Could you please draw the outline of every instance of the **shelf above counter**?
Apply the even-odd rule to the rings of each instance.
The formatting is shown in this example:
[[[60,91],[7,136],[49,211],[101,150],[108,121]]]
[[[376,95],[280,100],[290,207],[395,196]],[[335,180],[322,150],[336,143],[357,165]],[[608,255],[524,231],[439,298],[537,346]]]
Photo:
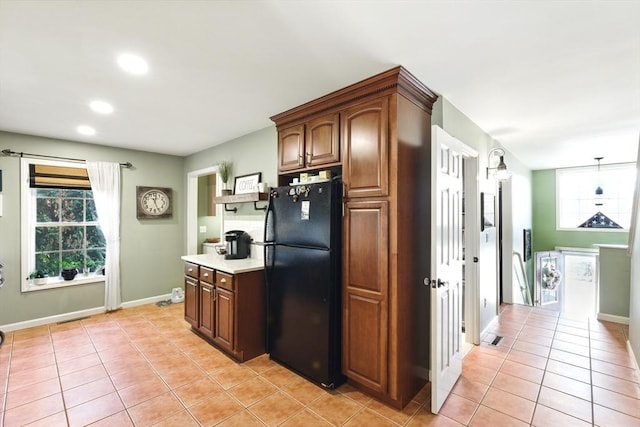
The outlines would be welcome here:
[[[237,212],[237,207],[231,208],[226,207],[229,204],[243,203],[247,203],[254,202],[254,210],[266,210],[267,206],[258,207],[256,203],[259,201],[267,201],[269,197],[269,193],[263,193],[255,192],[249,193],[236,195],[220,196],[213,198],[212,202],[219,204],[224,204],[226,212]]]

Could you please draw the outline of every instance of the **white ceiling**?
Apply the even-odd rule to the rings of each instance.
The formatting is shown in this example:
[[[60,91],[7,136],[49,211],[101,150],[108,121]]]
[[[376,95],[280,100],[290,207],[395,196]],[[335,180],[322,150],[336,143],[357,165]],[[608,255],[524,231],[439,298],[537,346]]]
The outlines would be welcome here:
[[[4,0],[0,3],[0,130],[178,155],[187,155],[271,125],[270,116],[401,64],[433,90],[441,94],[532,169],[592,164],[595,156],[605,156],[603,163],[635,161],[640,129],[640,1],[435,1],[102,1],[26,1]],[[147,58],[150,74],[140,78],[125,74],[115,65],[116,54],[133,51]],[[97,97],[111,102],[117,111],[107,117],[95,114],[86,105]],[[83,123],[96,127],[97,135],[82,137],[74,129]]]

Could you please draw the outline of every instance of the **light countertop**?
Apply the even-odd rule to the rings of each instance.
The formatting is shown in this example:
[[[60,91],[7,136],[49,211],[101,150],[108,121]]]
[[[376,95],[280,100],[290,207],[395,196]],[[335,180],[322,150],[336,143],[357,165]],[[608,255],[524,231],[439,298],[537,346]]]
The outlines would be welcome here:
[[[188,255],[180,257],[182,260],[225,272],[231,274],[236,274],[254,271],[264,270],[264,261],[261,259],[250,258],[242,259],[225,259],[224,255],[212,254],[201,254],[199,255]]]

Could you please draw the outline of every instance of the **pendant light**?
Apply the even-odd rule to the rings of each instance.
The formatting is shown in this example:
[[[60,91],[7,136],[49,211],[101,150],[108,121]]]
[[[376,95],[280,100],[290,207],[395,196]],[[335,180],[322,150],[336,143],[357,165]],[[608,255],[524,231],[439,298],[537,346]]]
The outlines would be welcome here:
[[[602,157],[596,157],[593,159],[598,161],[597,170],[597,186],[595,190],[596,206],[603,206],[603,204],[601,200],[603,196],[604,192],[603,189],[600,184],[600,161],[604,158]]]

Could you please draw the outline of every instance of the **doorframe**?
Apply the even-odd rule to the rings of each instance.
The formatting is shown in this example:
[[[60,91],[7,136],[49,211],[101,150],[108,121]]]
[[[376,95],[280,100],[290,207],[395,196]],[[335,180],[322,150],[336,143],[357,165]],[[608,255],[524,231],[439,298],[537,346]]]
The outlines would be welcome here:
[[[187,228],[186,232],[187,238],[187,255],[194,255],[198,253],[198,178],[205,175],[216,174],[216,195],[220,195],[220,190],[222,187],[222,182],[218,170],[218,165],[193,171],[187,174],[187,203],[186,216]],[[220,230],[222,230],[223,220],[223,214],[220,205],[218,205],[216,214],[220,223]]]
[[[474,257],[479,257],[480,247],[480,225],[479,214],[480,210],[479,183],[479,169],[478,152],[465,145],[469,152],[463,151],[465,172],[464,186],[465,198],[464,206],[465,210],[465,273],[464,277],[465,283],[465,343],[480,345],[480,305],[479,282],[479,262],[474,262]]]

